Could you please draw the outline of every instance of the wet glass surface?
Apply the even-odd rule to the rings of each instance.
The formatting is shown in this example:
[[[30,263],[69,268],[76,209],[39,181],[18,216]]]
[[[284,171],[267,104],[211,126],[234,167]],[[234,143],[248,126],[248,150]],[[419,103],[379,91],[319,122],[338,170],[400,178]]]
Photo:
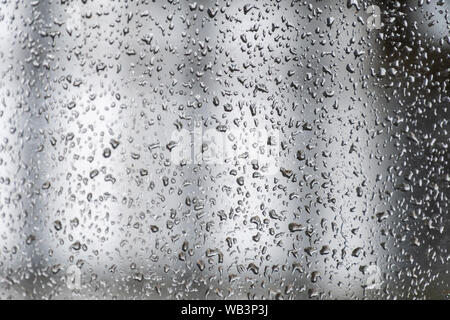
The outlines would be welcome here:
[[[450,294],[449,257],[450,139],[449,82],[449,1],[302,1],[280,0],[247,1],[0,0],[0,299],[29,299],[163,299],[447,299]]]

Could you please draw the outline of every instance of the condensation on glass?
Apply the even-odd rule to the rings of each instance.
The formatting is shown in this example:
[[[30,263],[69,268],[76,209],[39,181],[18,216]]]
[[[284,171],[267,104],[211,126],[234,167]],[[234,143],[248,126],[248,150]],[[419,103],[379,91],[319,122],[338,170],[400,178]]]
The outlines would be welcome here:
[[[449,2],[444,0],[392,1],[309,1],[277,0],[247,1],[129,0],[0,0],[0,299],[111,299],[447,299],[450,293],[449,256],[450,139],[449,82]]]

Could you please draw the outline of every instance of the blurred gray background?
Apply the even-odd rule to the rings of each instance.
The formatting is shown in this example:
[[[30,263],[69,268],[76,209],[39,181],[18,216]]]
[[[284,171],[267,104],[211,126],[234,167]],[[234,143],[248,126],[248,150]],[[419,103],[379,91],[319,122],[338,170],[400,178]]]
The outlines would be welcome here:
[[[0,299],[447,299],[450,293],[449,262],[449,95],[449,3],[444,1],[248,1],[164,1],[58,0],[22,1],[2,0],[0,4],[0,283]],[[254,148],[266,158],[276,158],[277,170],[269,171],[242,152],[219,163],[198,161],[181,165],[171,160],[181,144],[170,150],[173,134],[184,129],[194,133],[196,124],[203,130],[221,131],[230,144]],[[268,144],[276,144],[277,155],[267,154],[268,146],[233,138],[229,132],[251,133],[257,130],[277,134]],[[375,3],[380,9],[381,25],[370,29],[367,8]],[[205,142],[202,151],[214,147]],[[199,145],[189,145],[194,154]]]

